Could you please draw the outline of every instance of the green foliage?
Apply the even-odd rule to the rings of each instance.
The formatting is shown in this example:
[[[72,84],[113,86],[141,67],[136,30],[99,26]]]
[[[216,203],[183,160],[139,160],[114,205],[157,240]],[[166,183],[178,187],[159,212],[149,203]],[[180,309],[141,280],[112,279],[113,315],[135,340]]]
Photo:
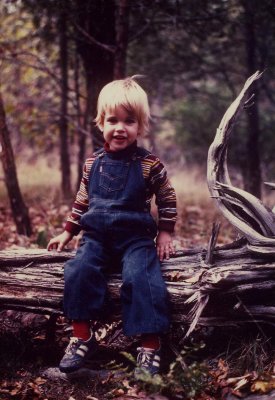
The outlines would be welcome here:
[[[191,399],[193,398],[202,391],[206,384],[206,380],[208,373],[207,367],[203,364],[193,361],[188,365],[185,368],[182,360],[192,357],[194,353],[200,350],[205,346],[202,342],[198,344],[194,344],[191,348],[190,346],[185,346],[176,359],[170,366],[167,376],[168,388],[171,393],[175,393],[182,394],[183,398]]]
[[[58,105],[58,78],[55,71],[57,59],[57,44],[53,41],[42,46],[43,42],[40,37],[40,31],[46,22],[41,19],[39,28],[34,25],[32,15],[24,9],[21,1],[17,4],[7,7],[6,13],[0,16],[0,46],[3,53],[3,61],[1,65],[1,89],[4,101],[9,126],[16,152],[21,149],[21,145],[27,143],[29,147],[46,150],[55,142],[55,136],[57,132],[56,116],[55,116]]]
[[[224,112],[250,73],[257,69],[267,69],[263,83],[259,81],[259,112],[261,136],[260,141],[262,161],[265,167],[264,172],[272,179],[275,173],[274,160],[275,143],[273,131],[275,103],[272,92],[274,81],[275,50],[274,43],[275,26],[274,11],[269,0],[258,1],[180,0],[154,1],[140,0],[131,3],[130,10],[129,44],[127,51],[127,74],[145,74],[147,78],[142,83],[150,96],[150,100],[165,112],[165,117],[175,125],[177,144],[188,161],[204,162],[216,129]],[[58,146],[60,90],[58,19],[61,11],[65,11],[68,18],[69,62],[69,99],[68,112],[69,136],[74,138],[78,124],[84,127],[88,120],[92,120],[93,115],[85,115],[87,94],[85,66],[79,62],[79,110],[76,106],[75,79],[76,58],[81,47],[83,54],[91,54],[90,50],[94,45],[90,43],[89,36],[103,44],[112,45],[116,42],[112,27],[112,41],[103,28],[109,7],[114,7],[114,1],[42,0],[38,2],[34,0],[11,1],[5,0],[0,21],[0,46],[3,57],[1,80],[3,96],[14,141],[18,146],[15,150],[21,150],[20,143],[25,142],[33,149],[51,152]],[[245,124],[241,123],[229,152],[231,163],[237,162],[245,169],[247,155],[246,144],[248,133]],[[105,57],[111,57],[107,50],[104,56],[91,56],[97,66]],[[97,93],[100,78],[96,75],[91,93]],[[248,44],[253,47],[253,64],[248,62]],[[251,22],[255,35],[248,35],[247,22]],[[91,26],[93,30],[82,35],[80,28]],[[91,66],[91,74],[100,75],[101,71],[94,70]],[[89,14],[90,23],[83,18]],[[246,10],[244,4],[251,9]]]
[[[171,105],[169,105],[165,114],[174,124],[176,134],[175,139],[184,152],[187,160],[192,162],[206,162],[207,154],[209,146],[214,138],[215,132],[220,122],[221,117],[226,109],[226,104],[228,104],[228,99],[225,98],[225,89],[223,92],[223,87],[217,88],[216,86],[205,92],[206,94],[185,96],[183,100],[182,99],[174,101]]]
[[[150,90],[150,94],[157,100],[160,107],[166,109],[166,117],[176,125],[176,140],[184,153],[185,159],[200,162],[206,160],[208,148],[224,112],[238,93],[246,78],[258,69],[262,70],[268,68],[265,76],[258,86],[261,97],[257,100],[259,107],[259,116],[260,154],[264,164],[264,173],[273,168],[274,138],[271,133],[274,125],[274,114],[267,104],[275,104],[271,90],[274,79],[272,72],[275,62],[274,40],[275,26],[270,0],[264,0],[260,3],[252,1],[183,1],[167,1],[165,6],[161,0],[155,6],[153,15],[145,8],[146,19],[151,21],[146,34],[130,44],[128,53],[129,73],[143,73],[150,78],[146,84]],[[249,134],[246,122],[242,122],[230,143],[230,160],[234,166],[239,166],[244,177],[249,177],[249,151],[253,146],[253,139]],[[253,107],[250,112],[257,112]],[[268,109],[269,117],[265,115]]]
[[[149,394],[158,393],[164,394],[170,398],[176,395],[178,399],[192,399],[197,395],[202,392],[206,385],[208,373],[207,367],[203,364],[193,360],[195,353],[202,349],[205,345],[202,343],[185,346],[175,359],[170,365],[167,373],[159,374],[152,376],[145,371],[139,373],[139,377],[137,383],[139,390],[144,391]],[[132,365],[136,366],[136,362],[131,354],[124,352],[122,354]],[[128,372],[128,377],[130,381],[135,381],[135,379],[132,372]],[[113,370],[117,370],[119,366],[110,364]],[[188,365],[184,360],[189,360]],[[124,373],[126,370],[124,367]]]
[[[36,242],[39,248],[47,248],[48,241],[49,241],[48,237],[48,233],[46,229],[43,228],[39,230],[37,234],[37,238]]]

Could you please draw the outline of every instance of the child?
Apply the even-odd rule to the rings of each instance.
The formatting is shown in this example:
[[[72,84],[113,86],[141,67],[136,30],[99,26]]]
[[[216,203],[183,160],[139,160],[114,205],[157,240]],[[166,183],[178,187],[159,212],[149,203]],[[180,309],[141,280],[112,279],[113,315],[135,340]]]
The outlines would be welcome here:
[[[90,330],[90,321],[98,320],[106,298],[107,284],[104,270],[118,259],[122,270],[121,302],[124,333],[129,336],[141,335],[141,346],[138,351],[136,374],[144,370],[153,375],[159,372],[160,356],[160,334],[168,330],[169,322],[166,286],[162,278],[159,260],[168,259],[174,252],[171,236],[176,220],[176,198],[174,190],[169,183],[165,169],[157,157],[137,145],[137,138],[148,130],[150,115],[147,94],[132,77],[111,82],[104,87],[99,95],[97,116],[95,122],[102,132],[105,140],[104,148],[95,153],[86,160],[80,188],[63,233],[49,241],[48,250],[56,249],[60,251],[81,229],[85,230],[81,247],[77,251],[75,258],[67,262],[65,266],[64,313],[73,323],[73,335],[59,366],[62,372],[72,372],[82,367],[87,359],[96,352],[96,341]],[[150,204],[155,193],[159,216],[158,227],[150,214]]]

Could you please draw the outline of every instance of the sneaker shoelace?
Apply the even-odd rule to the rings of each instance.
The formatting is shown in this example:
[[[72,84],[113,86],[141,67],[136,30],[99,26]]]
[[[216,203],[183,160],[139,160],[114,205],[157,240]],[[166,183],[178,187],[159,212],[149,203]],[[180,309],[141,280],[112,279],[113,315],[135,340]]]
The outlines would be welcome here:
[[[66,349],[65,352],[67,354],[73,354],[75,350],[77,344],[79,340],[77,337],[71,337],[70,340],[69,344]]]
[[[139,353],[137,358],[137,362],[138,366],[143,367],[149,367],[154,357],[154,351],[146,350],[143,348],[138,348]]]

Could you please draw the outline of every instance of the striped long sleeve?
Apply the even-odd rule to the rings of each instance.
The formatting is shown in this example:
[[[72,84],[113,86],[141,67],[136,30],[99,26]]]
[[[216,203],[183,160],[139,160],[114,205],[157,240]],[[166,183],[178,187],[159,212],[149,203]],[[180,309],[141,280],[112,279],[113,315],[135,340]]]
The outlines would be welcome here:
[[[143,167],[143,174],[146,180],[147,177],[148,182],[147,186],[149,190],[148,191],[147,201],[151,202],[152,196],[154,193],[156,197],[156,204],[158,208],[158,230],[164,230],[170,232],[174,231],[177,216],[176,203],[176,196],[175,191],[167,177],[167,172],[164,166],[156,156],[150,154],[142,161]]]
[[[71,213],[68,218],[64,229],[76,236],[81,230],[80,219],[83,214],[88,211],[89,201],[88,191],[89,179],[91,167],[96,157],[95,156],[87,159],[83,169],[83,173],[79,189],[77,193],[76,198],[73,204]]]

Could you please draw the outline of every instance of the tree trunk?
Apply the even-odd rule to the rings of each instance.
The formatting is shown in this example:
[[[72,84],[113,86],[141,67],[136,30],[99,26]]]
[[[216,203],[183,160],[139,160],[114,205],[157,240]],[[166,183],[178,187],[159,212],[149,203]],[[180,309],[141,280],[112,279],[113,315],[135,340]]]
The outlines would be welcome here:
[[[32,232],[30,219],[29,217],[28,210],[24,202],[19,186],[14,158],[14,156],[9,133],[8,128],[6,124],[6,119],[4,107],[2,97],[0,92],[0,141],[1,145],[0,154],[3,166],[4,174],[5,178],[5,182],[9,197],[13,216],[16,226],[18,233],[25,235],[30,236]]]
[[[129,19],[129,13],[130,9],[129,0],[119,0],[117,3],[115,29],[116,27],[116,47],[114,61],[114,79],[121,79],[125,77],[126,69],[126,54],[128,43]]]
[[[78,28],[77,50],[83,62],[85,73],[88,100],[87,109],[87,113],[90,117],[90,123],[96,117],[96,106],[99,93],[103,86],[113,80],[114,72],[115,34],[115,10],[116,8],[114,0],[86,0],[84,1],[76,0],[77,6],[76,24]],[[103,141],[102,134],[92,125],[92,136],[94,151],[103,145]],[[100,24],[96,23],[100,20]]]
[[[258,104],[257,100],[258,96],[258,89],[256,82],[253,90],[255,97],[255,102],[252,108],[247,112],[248,133],[246,149],[247,149],[247,161],[246,170],[245,189],[259,198],[261,198],[261,174],[260,155],[259,142],[260,130],[259,119]],[[248,76],[250,76],[258,69],[256,55],[257,44],[255,30],[255,14],[257,11],[257,3],[253,0],[242,0],[244,9],[244,26],[247,68]]]
[[[61,112],[59,124],[60,134],[60,152],[61,160],[62,190],[63,197],[66,199],[70,199],[72,195],[71,186],[71,176],[70,159],[68,145],[68,124],[67,120],[68,106],[68,53],[67,26],[67,20],[66,13],[62,7],[60,11],[59,24],[59,53],[60,59],[61,81],[61,107],[60,112]]]
[[[75,98],[77,118],[78,132],[77,130],[78,146],[77,171],[77,178],[76,189],[78,191],[83,172],[83,167],[85,156],[85,151],[86,137],[85,133],[81,131],[81,126],[86,132],[87,128],[87,122],[86,111],[83,119],[81,116],[80,95],[79,80],[79,56],[76,51],[75,58],[74,72],[75,94]]]

